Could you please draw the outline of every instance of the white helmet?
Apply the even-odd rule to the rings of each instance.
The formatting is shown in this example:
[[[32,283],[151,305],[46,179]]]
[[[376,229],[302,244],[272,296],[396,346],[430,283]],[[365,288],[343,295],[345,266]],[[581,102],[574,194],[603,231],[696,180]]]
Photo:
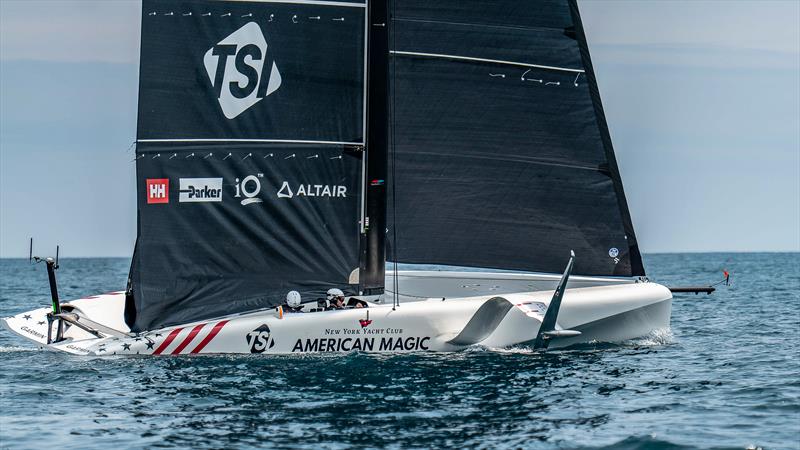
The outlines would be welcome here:
[[[299,292],[293,290],[288,293],[286,297],[286,301],[287,305],[294,308],[295,307],[299,306],[301,303],[301,296]]]
[[[332,288],[327,291],[327,298],[329,301],[334,299],[338,297],[344,297],[344,295],[343,291],[337,288]]]

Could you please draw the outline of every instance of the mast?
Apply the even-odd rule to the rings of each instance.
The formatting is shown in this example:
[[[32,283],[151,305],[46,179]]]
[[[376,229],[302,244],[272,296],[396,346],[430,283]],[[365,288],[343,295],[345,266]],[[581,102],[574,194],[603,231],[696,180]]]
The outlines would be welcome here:
[[[365,155],[367,168],[364,182],[366,186],[366,218],[361,238],[361,257],[359,283],[359,289],[363,295],[383,294],[386,252],[385,242],[386,230],[386,190],[389,118],[389,17],[388,0],[368,1],[368,17],[369,31],[368,35],[367,96],[367,142]]]

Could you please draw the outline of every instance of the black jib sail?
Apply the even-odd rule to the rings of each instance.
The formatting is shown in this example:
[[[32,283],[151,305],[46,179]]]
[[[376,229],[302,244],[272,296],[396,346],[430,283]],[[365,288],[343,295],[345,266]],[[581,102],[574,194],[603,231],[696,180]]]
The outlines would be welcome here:
[[[477,0],[399,0],[393,2],[391,82],[392,144],[393,204],[389,209],[390,239],[396,243],[387,256],[403,263],[441,264],[558,273],[563,269],[571,248],[577,255],[575,274],[630,276],[644,273],[576,3],[570,0],[542,0],[534,2],[500,0],[489,3]]]
[[[138,234],[125,317],[133,330],[144,330],[281,304],[289,290],[299,290],[309,301],[334,286],[353,293],[358,266],[365,131],[365,49],[366,5],[362,2],[325,2],[165,1],[143,0],[137,154]]]

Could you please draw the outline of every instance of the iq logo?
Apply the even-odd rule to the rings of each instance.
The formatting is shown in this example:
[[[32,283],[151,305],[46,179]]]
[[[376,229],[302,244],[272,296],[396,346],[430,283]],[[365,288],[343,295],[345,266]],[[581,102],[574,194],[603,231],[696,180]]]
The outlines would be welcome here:
[[[146,193],[147,203],[150,204],[169,203],[169,179],[165,178],[158,179],[146,179]]]
[[[280,73],[274,61],[267,57],[267,43],[259,25],[255,22],[249,22],[219,42],[205,53],[203,62],[221,109],[226,118],[233,119],[279,88],[282,80]]]
[[[235,179],[235,198],[241,198],[243,194],[245,198],[240,201],[241,205],[246,205],[254,203],[263,203],[262,199],[257,197],[261,191],[261,185],[259,178],[263,178],[263,173],[259,173],[256,177],[255,175],[250,175],[241,180],[238,178]]]

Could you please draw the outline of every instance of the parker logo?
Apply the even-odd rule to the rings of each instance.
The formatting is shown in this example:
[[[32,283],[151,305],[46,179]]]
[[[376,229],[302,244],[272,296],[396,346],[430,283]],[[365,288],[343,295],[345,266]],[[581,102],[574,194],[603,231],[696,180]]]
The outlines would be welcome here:
[[[277,193],[277,197],[280,198],[306,197],[336,197],[347,198],[347,187],[339,185],[299,184],[293,190],[288,181],[284,181]]]
[[[152,204],[169,203],[169,179],[163,178],[158,179],[146,179],[146,189],[147,203]]]
[[[243,205],[246,205],[254,203],[260,203],[264,201],[257,197],[261,191],[261,184],[259,178],[263,177],[262,172],[257,175],[250,175],[241,180],[238,178],[235,179],[235,191],[236,189],[235,198],[241,198],[242,196],[246,197],[239,202]]]
[[[179,202],[222,202],[222,178],[179,178]]]
[[[247,342],[250,347],[250,352],[259,354],[270,348],[274,347],[275,343],[271,337],[269,328],[265,323],[254,330],[247,334]]]
[[[203,63],[225,118],[233,119],[278,89],[283,81],[275,62],[267,58],[267,43],[259,25],[255,22],[249,22],[219,42],[205,53]]]

